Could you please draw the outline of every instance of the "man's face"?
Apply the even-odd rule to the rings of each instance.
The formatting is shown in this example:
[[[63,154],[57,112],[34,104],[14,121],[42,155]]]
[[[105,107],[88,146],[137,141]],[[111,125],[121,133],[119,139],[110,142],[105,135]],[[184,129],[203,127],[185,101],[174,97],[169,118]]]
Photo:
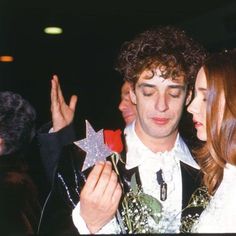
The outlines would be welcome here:
[[[130,97],[130,91],[131,87],[129,83],[127,82],[125,82],[122,87],[121,90],[121,101],[118,107],[122,114],[122,116],[126,124],[127,125],[133,121],[135,120],[136,116],[136,105],[133,104]]]
[[[135,128],[138,136],[142,139],[146,140],[161,139],[165,139],[171,137],[176,137],[178,130],[178,126],[181,116],[183,108],[185,104],[186,93],[187,89],[183,79],[179,78],[178,82],[170,79],[163,79],[160,75],[160,70],[156,68],[156,72],[151,79],[147,79],[152,74],[149,74],[153,72],[147,70],[142,72],[135,86],[135,91],[131,93],[131,98],[134,103],[136,103],[137,113],[137,120]],[[188,97],[188,102],[190,99]]]

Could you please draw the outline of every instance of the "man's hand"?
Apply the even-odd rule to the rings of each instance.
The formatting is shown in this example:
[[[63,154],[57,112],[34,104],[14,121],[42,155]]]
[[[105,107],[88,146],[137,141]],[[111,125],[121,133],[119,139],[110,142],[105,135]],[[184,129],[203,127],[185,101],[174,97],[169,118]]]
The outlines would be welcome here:
[[[112,166],[111,162],[107,161],[108,162],[101,162],[97,163],[91,172],[88,177],[85,185],[81,192],[80,203],[80,213],[86,224],[88,228],[91,233],[95,233],[111,220],[114,216],[118,207],[122,192],[121,188],[118,182],[117,174],[112,170]]]
[[[77,101],[77,97],[76,95],[72,95],[70,100],[69,105],[66,104],[61,90],[58,78],[55,74],[51,81],[51,110],[52,116],[53,128],[54,132],[55,132],[61,129],[70,124],[73,120]]]

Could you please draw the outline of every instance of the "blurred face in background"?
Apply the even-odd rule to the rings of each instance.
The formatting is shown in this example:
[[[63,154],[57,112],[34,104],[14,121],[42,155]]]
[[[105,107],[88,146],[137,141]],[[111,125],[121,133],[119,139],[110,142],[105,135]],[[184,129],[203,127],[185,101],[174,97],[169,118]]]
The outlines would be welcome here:
[[[124,83],[121,89],[121,101],[118,107],[122,114],[122,116],[126,124],[127,125],[131,123],[131,122],[135,120],[136,116],[136,105],[132,103],[131,99],[130,98],[130,94],[131,86],[129,82],[124,82]]]

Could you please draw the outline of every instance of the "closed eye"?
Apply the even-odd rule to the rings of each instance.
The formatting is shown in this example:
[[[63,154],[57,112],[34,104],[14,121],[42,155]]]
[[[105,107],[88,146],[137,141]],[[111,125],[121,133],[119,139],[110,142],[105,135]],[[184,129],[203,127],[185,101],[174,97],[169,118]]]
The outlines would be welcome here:
[[[152,96],[156,91],[156,89],[152,87],[143,87],[142,90],[143,95],[149,97],[147,96]]]
[[[176,94],[168,94],[172,97],[175,98],[179,98],[180,96],[180,94],[174,95]]]
[[[181,92],[184,90],[177,88],[171,88],[169,91],[169,95],[174,98],[179,98],[181,94]]]

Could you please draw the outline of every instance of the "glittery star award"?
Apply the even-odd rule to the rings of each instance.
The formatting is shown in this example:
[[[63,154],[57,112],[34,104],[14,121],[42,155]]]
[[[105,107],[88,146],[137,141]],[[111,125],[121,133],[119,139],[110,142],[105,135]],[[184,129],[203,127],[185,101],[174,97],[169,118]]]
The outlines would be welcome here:
[[[74,144],[75,144],[79,147],[86,152],[86,156],[85,160],[83,164],[82,171],[83,171],[94,165],[96,162],[101,161],[106,161],[106,157],[110,156],[113,152],[109,149],[107,145],[104,144],[103,129],[102,129],[97,132],[93,129],[89,122],[86,119],[86,138],[78,141],[75,141]]]

